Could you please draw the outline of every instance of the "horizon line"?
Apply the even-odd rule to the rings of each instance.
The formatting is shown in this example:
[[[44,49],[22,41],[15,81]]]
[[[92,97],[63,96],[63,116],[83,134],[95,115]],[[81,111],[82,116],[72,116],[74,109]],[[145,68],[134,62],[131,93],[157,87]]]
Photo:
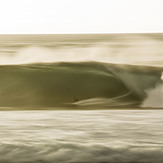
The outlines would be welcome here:
[[[0,35],[87,35],[91,34],[89,35],[98,34],[96,35],[100,34],[98,35],[103,34],[163,34],[163,32],[109,32],[111,33],[107,32],[109,33],[0,33]]]

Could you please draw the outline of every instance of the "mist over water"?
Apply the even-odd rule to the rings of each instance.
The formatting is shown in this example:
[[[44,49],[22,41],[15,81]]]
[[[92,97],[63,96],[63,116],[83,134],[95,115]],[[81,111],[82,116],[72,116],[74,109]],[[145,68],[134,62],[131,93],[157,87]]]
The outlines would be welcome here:
[[[3,36],[5,40],[6,39],[3,35],[2,40],[0,52],[0,64],[22,64],[26,63],[47,62],[64,62],[88,61],[92,61],[114,63],[144,65],[161,66],[162,68],[163,62],[163,51],[162,49],[163,43],[158,36],[153,34],[143,35],[134,35],[130,34],[126,35],[86,35],[82,36],[74,35],[70,35],[69,38],[65,39],[56,35],[49,35],[49,37],[45,35],[34,35],[30,37],[24,36],[25,37],[16,36],[10,39],[3,42]]]

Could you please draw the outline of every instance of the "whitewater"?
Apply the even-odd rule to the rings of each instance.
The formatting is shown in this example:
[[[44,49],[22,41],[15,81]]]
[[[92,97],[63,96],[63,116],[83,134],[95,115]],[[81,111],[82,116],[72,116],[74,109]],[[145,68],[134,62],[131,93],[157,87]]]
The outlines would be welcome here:
[[[163,163],[163,127],[163,49],[163,34],[108,34],[86,35],[0,35],[0,163],[109,163]]]
[[[103,110],[85,111],[16,111],[10,112],[0,111],[0,140],[0,162],[7,163],[81,163],[134,163],[163,163],[163,130],[162,126],[163,122],[163,110],[118,110]]]

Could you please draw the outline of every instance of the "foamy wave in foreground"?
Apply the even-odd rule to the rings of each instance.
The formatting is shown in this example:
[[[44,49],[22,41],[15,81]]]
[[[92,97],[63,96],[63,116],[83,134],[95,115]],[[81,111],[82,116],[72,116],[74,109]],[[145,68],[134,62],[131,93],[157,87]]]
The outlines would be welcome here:
[[[5,163],[81,163],[111,163],[115,162],[122,163],[129,163],[133,162],[140,163],[163,163],[163,142],[162,138],[163,134],[163,130],[162,126],[163,120],[163,114],[162,110],[114,110],[105,111],[101,110],[99,111],[25,111],[5,112],[1,111],[0,114],[1,119],[0,120],[0,162]]]
[[[115,148],[109,147],[106,145],[100,145],[100,143],[99,143],[92,145],[85,145],[77,143],[58,143],[51,145],[51,143],[47,144],[43,144],[39,143],[39,145],[35,145],[34,141],[33,144],[25,145],[20,145],[22,144],[17,145],[1,144],[1,148],[0,153],[1,156],[0,161],[6,163],[32,163],[30,162],[39,163],[81,163],[100,163],[98,162],[107,163],[111,163],[116,162],[121,163],[122,162],[128,163],[132,162],[141,163],[143,162],[154,163],[154,162],[161,163],[163,162],[163,157],[162,147],[141,147],[129,147]]]

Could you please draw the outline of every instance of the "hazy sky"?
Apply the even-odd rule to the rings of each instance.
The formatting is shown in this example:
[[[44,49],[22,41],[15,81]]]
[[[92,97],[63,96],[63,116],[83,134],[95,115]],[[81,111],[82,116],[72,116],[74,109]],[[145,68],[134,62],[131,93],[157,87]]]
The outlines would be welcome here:
[[[0,0],[0,33],[28,33],[26,34],[33,33],[109,33],[142,32],[163,32],[163,0]]]

